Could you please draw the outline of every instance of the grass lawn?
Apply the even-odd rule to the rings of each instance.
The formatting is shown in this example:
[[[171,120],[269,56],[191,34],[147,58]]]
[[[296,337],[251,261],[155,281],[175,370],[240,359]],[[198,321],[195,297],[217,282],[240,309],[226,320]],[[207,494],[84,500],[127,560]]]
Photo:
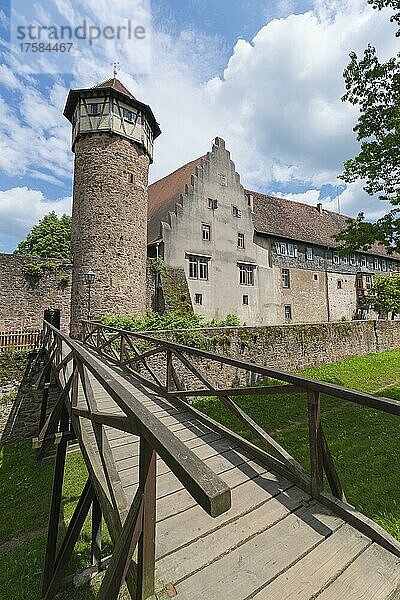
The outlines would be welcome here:
[[[331,397],[321,395],[323,427],[348,501],[377,522],[400,541],[400,418]],[[238,404],[302,464],[309,469],[308,429],[307,420],[307,399],[305,394],[289,394],[285,395],[236,398]],[[357,357],[303,371],[304,376],[400,400],[400,349],[361,357]],[[259,443],[253,434],[247,430],[246,426],[224,407],[217,398],[208,398],[195,401],[195,406],[210,416],[254,443]]]
[[[399,457],[400,453],[399,418],[324,396],[322,400],[324,429],[348,499],[359,509],[376,520],[400,540],[400,504]],[[0,600],[40,600],[42,568],[46,541],[46,530],[49,511],[54,460],[47,460],[37,463],[29,444],[0,448]],[[238,400],[243,408],[306,467],[308,463],[306,396],[302,394],[259,397],[249,397]],[[400,400],[400,350],[359,357],[304,371],[307,376],[391,397]],[[87,474],[84,462],[79,452],[68,454],[63,492],[62,522],[59,527],[61,539],[85,484]],[[196,402],[197,407],[250,440],[255,441],[251,433],[213,397]],[[88,521],[79,540],[69,570],[71,574],[90,563],[90,525]],[[80,589],[67,591],[59,596],[63,600],[88,600],[94,598],[94,588],[87,585]],[[103,546],[104,555],[111,553],[111,543],[104,527]],[[99,587],[96,581],[91,585]]]

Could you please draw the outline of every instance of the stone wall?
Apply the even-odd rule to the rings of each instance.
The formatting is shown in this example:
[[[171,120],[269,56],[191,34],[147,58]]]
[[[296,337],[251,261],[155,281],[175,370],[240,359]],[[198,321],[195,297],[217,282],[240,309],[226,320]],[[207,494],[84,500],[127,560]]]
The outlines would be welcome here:
[[[310,325],[293,325],[192,330],[191,336],[197,336],[198,341],[210,341],[213,352],[260,365],[273,369],[293,372],[310,367],[347,358],[396,348],[400,348],[400,321],[359,321],[348,323],[330,323]],[[250,374],[243,371],[194,358],[193,361],[203,374],[220,387],[247,383]],[[150,332],[155,337],[159,337],[184,344],[188,331]],[[184,383],[193,382],[193,378],[189,376],[186,370],[179,366],[179,375]],[[197,387],[201,387],[197,381]]]
[[[0,331],[7,331],[23,329],[40,329],[43,321],[43,314],[45,309],[50,307],[61,309],[62,327],[64,331],[68,331],[70,310],[71,276],[71,266],[63,264],[62,261],[39,259],[11,254],[0,254]],[[26,274],[26,270],[31,264],[44,265],[41,278],[32,277]],[[52,267],[45,267],[49,262]]]

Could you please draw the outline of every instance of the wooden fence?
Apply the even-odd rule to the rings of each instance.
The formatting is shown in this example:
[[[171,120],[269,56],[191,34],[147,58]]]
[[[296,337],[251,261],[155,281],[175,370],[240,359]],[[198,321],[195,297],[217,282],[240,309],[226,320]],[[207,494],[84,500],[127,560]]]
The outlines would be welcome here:
[[[31,349],[37,346],[39,342],[40,332],[39,330],[29,331],[19,330],[15,330],[17,331],[0,332],[0,352],[4,351],[11,348],[17,350],[27,349]]]

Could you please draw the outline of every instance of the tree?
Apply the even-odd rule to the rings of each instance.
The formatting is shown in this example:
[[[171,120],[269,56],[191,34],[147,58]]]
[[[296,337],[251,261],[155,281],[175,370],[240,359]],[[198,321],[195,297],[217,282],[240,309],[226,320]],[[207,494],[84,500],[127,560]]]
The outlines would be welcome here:
[[[392,320],[398,314],[400,314],[400,274],[392,274],[390,275],[379,275],[374,277],[374,282],[367,299],[369,305],[373,307],[373,309],[381,315],[387,315],[392,314]]]
[[[60,258],[71,259],[71,217],[65,214],[60,219],[54,211],[53,211],[43,217],[32,229],[25,239],[19,243],[15,254],[27,255],[45,258]]]
[[[360,108],[360,115],[354,130],[361,145],[359,154],[355,158],[345,161],[344,172],[340,177],[346,182],[350,183],[360,179],[365,181],[364,190],[371,195],[377,194],[380,199],[389,201],[394,207],[400,204],[400,53],[385,63],[379,62],[374,46],[368,45],[360,61],[354,51],[350,55],[350,62],[344,72],[346,92],[342,99]],[[400,208],[395,208],[375,223],[364,222],[364,213],[360,213],[356,221],[349,221],[347,230],[336,237],[337,241],[342,241],[348,250],[362,249],[367,250],[376,241],[381,243],[390,251],[400,251]],[[376,9],[391,8],[398,11],[390,19],[400,25],[400,0],[367,0]],[[400,36],[400,28],[395,35]]]

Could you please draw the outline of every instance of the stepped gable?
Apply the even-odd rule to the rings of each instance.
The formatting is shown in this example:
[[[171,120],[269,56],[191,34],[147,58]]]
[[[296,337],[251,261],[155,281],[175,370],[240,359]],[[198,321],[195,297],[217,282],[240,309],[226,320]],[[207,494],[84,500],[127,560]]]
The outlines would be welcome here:
[[[200,157],[184,165],[172,173],[161,179],[149,186],[148,193],[148,243],[152,243],[160,238],[160,227],[161,221],[168,221],[168,213],[175,211],[175,206],[180,200],[180,196],[185,193],[185,186],[190,184],[191,178],[195,173],[196,167],[200,166],[202,161],[206,157]]]

